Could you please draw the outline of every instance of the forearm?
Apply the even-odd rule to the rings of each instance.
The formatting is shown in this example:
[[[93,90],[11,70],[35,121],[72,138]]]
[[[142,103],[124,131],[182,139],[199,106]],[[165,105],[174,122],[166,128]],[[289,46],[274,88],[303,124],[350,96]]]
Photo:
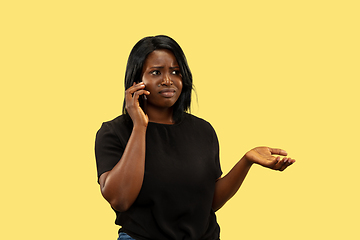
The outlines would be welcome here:
[[[219,179],[216,183],[215,187],[215,191],[213,201],[213,208],[215,211],[221,208],[237,191],[240,187],[252,165],[255,163],[268,168],[281,171],[285,170],[289,166],[295,162],[295,160],[287,157],[282,158],[282,160],[280,156],[272,156],[275,155],[287,156],[287,152],[281,149],[265,147],[257,147],[247,152],[244,156],[233,168],[224,178]]]
[[[253,163],[248,161],[244,156],[231,170],[225,177],[221,178],[216,182],[212,208],[216,211],[222,207],[229,199],[233,197],[238,190],[242,184]]]
[[[104,197],[111,205],[115,209],[121,212],[127,210],[133,203],[137,197],[142,186],[145,166],[146,132],[146,127],[134,127],[131,135],[121,158],[117,165],[110,171],[106,175],[102,182],[100,182],[101,186],[101,191]]]

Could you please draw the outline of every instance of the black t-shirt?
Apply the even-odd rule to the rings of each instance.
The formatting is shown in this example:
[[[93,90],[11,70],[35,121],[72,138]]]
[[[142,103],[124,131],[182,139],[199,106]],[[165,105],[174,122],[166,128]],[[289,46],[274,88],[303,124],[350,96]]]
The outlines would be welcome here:
[[[116,212],[116,224],[122,226],[122,230],[134,238],[140,240],[218,240],[220,230],[212,205],[215,182],[222,174],[219,161],[219,147],[216,133],[210,124],[204,120],[186,113],[180,122],[173,125],[161,124],[149,122],[146,134],[146,145],[145,170],[143,184],[139,194],[132,206],[125,212]],[[117,163],[122,155],[132,131],[132,123],[128,116],[122,115],[113,120],[103,123],[96,136],[95,150],[98,173],[98,178],[103,173],[111,170]]]

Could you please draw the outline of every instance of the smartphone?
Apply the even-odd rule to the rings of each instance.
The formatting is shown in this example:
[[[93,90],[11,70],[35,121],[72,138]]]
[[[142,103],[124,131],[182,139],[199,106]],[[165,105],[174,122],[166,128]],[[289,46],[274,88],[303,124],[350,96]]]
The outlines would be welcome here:
[[[146,95],[142,94],[144,95],[140,95],[139,98],[139,104],[142,109],[146,115],[146,109],[145,111],[146,107],[146,103],[147,99]],[[137,83],[141,82],[139,81],[135,82]]]

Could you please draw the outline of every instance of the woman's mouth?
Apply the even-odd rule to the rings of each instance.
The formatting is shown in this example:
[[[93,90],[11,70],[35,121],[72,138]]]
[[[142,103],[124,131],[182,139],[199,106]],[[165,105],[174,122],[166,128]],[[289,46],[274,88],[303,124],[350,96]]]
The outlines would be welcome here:
[[[159,94],[160,94],[164,97],[169,98],[174,96],[175,94],[175,90],[173,89],[164,89],[160,91]]]

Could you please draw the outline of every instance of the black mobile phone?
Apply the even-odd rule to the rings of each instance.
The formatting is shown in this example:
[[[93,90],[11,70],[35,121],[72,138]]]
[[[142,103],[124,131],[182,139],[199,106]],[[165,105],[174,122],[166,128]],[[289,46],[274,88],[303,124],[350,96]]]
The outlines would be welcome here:
[[[144,112],[145,113],[146,113],[145,108],[147,99],[146,95],[142,94],[144,95],[140,95],[139,98],[139,104],[142,109]],[[141,82],[139,81],[135,82],[137,83]]]

